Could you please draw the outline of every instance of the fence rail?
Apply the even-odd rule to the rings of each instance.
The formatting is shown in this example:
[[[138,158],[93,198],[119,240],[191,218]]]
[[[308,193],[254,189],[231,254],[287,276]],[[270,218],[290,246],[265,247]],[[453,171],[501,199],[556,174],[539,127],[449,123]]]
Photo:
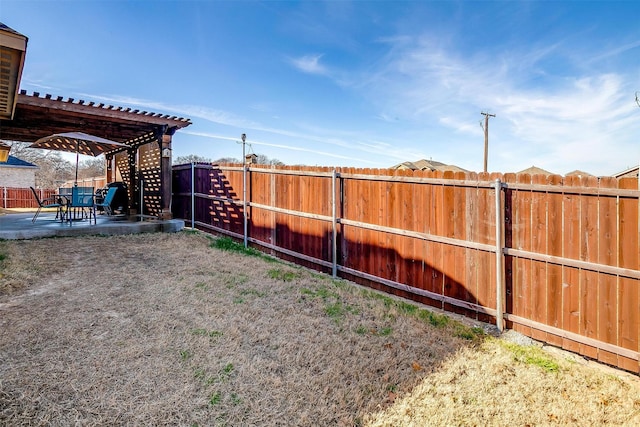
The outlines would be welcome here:
[[[299,167],[268,168],[260,166],[192,164],[173,167],[173,213],[193,227],[238,238],[281,257],[411,299],[485,321],[493,321],[538,339],[633,372],[639,372],[640,312],[639,188],[637,178],[583,178],[508,174],[419,172],[344,168],[339,169]]]

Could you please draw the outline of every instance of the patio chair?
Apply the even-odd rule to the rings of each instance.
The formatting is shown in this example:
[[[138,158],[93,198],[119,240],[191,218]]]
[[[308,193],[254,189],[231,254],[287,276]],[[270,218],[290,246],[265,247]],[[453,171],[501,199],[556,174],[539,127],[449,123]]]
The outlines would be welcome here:
[[[60,187],[58,190],[58,195],[60,195],[63,199],[63,203],[65,200],[70,203],[72,196],[72,188],[70,187]]]
[[[99,203],[95,203],[95,208],[101,207],[106,215],[110,216],[114,213],[111,207],[111,204],[118,189],[117,187],[110,187],[107,192],[103,200]]]
[[[38,208],[33,218],[32,219],[32,223],[35,222],[38,216],[43,208],[57,208],[56,219],[60,218],[62,222],[64,219],[64,214],[63,210],[64,204],[60,203],[59,199],[55,197],[49,197],[41,200],[36,190],[32,186],[30,188],[38,204]]]
[[[74,211],[74,216],[79,213],[81,217],[88,217],[90,223],[93,215],[94,223],[96,222],[94,195],[94,191],[93,187],[73,187],[72,192],[71,204],[70,206]],[[70,225],[74,221],[70,217]]]

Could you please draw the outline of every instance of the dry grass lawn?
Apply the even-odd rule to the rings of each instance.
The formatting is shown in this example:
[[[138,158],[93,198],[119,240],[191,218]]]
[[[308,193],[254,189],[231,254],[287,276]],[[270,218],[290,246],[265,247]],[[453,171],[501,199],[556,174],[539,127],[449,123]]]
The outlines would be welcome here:
[[[304,426],[549,425],[640,425],[640,387],[638,377],[584,363],[580,358],[547,352],[536,346],[524,346],[482,334],[481,330],[401,301],[291,265],[216,247],[230,243],[197,233],[49,239],[0,243],[0,425],[109,425],[260,426],[271,425]]]

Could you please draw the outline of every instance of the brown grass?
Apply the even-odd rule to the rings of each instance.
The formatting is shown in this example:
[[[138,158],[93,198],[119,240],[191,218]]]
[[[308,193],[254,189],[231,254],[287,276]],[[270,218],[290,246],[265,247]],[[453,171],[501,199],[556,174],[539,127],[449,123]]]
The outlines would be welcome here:
[[[575,362],[570,358],[484,336],[463,325],[405,303],[291,265],[209,247],[212,240],[204,235],[185,233],[0,242],[0,425],[368,425],[372,426],[473,425],[633,425],[640,423],[640,387],[636,377]]]

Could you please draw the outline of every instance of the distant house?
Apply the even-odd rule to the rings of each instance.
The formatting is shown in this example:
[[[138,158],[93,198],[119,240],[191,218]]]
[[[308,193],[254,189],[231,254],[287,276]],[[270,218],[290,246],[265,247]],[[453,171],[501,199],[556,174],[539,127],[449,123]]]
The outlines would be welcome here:
[[[532,166],[528,168],[517,172],[517,174],[542,175],[554,175],[553,173],[543,169],[536,166]]]
[[[25,188],[35,186],[35,173],[39,168],[38,166],[10,155],[9,154],[7,162],[0,163],[0,187]]]
[[[613,175],[614,177],[619,178],[625,177],[638,178],[639,176],[639,166],[635,166],[630,168],[623,171],[617,173]]]
[[[579,170],[575,170],[564,175],[567,176],[575,176],[579,178],[586,177],[591,177],[595,175],[593,175],[584,171]]]
[[[468,171],[455,165],[448,165],[437,161],[422,159],[414,162],[407,161],[393,166],[392,165],[391,169],[405,170],[420,170],[441,171],[466,172]]]

